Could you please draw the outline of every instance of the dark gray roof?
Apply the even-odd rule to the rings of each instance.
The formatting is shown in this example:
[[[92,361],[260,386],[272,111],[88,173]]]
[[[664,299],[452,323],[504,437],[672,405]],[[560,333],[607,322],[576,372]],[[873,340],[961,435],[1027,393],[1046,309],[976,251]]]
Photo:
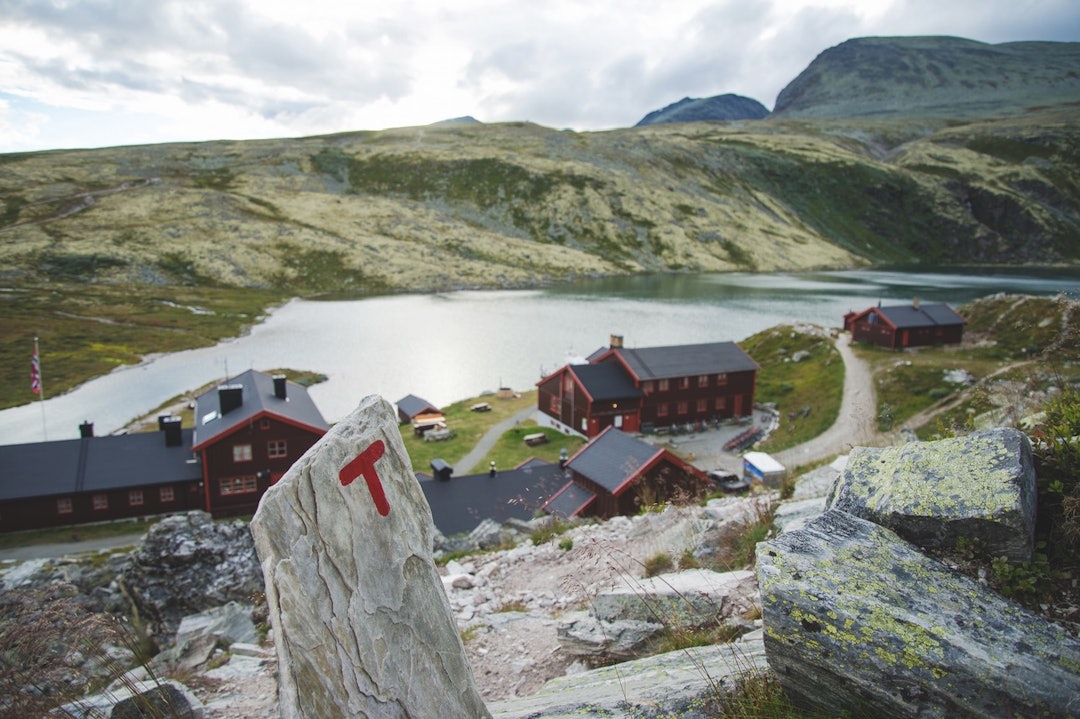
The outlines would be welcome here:
[[[16,445],[0,445],[0,500],[9,500],[110,490],[202,480],[202,468],[198,462],[191,462],[192,429],[184,429],[180,447],[165,447],[164,432],[153,432]]]
[[[286,399],[280,399],[275,395],[273,377],[261,372],[250,370],[230,380],[224,385],[242,387],[242,404],[222,416],[219,398],[219,388],[215,388],[196,398],[195,419],[196,426],[195,447],[200,448],[266,412],[292,424],[323,432],[328,431],[328,425],[303,386],[290,382],[286,382]]]
[[[431,509],[435,526],[446,536],[470,532],[486,518],[501,523],[512,518],[528,520],[566,480],[563,470],[556,464],[532,460],[515,469],[498,470],[495,478],[491,478],[487,473],[461,476],[442,481],[421,476],[420,484]]]
[[[641,380],[672,378],[697,375],[756,370],[758,365],[732,341],[636,349],[617,348],[612,351],[622,357],[631,370]]]
[[[568,518],[574,516],[594,500],[597,494],[571,481],[567,484],[544,505],[544,509],[551,514],[559,517]]]
[[[642,392],[634,386],[632,380],[621,366],[613,362],[590,365],[569,365],[568,370],[577,376],[582,385],[592,398],[597,401],[636,398],[642,397]]]
[[[614,428],[610,427],[595,438],[575,455],[566,465],[574,472],[600,485],[613,494],[628,480],[636,476],[639,471],[654,460],[663,450]]]
[[[396,405],[399,411],[403,413],[411,419],[417,415],[424,413],[429,410],[440,411],[433,404],[415,395],[410,394],[397,401]]]
[[[946,326],[964,324],[965,320],[946,304],[921,304],[917,307],[911,304],[876,308],[878,312],[897,328],[909,328],[935,326]]]
[[[85,469],[84,490],[91,491],[138,486],[160,485],[202,479],[202,468],[191,449],[193,429],[184,429],[180,446],[165,447],[163,431],[93,438],[88,444]]]

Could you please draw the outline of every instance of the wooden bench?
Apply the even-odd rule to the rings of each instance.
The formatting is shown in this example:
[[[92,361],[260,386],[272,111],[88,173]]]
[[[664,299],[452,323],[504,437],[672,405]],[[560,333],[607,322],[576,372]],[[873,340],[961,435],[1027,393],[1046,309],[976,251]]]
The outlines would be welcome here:
[[[534,446],[544,444],[548,442],[548,436],[542,432],[525,435],[522,440],[529,446]]]

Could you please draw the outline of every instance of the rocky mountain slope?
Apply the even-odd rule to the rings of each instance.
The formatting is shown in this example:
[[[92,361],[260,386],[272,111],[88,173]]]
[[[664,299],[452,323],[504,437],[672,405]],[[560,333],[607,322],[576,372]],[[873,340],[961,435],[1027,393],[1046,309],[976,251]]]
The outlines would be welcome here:
[[[952,38],[855,39],[825,52],[781,94],[776,113],[767,120],[720,123],[674,123],[588,134],[553,130],[525,123],[454,124],[309,138],[148,146],[0,155],[0,261],[6,283],[54,281],[289,288],[293,292],[427,290],[472,286],[519,286],[585,275],[660,271],[791,270],[887,263],[1007,263],[1075,261],[1080,255],[1080,164],[1075,103],[1080,97],[1080,44],[1025,43],[994,47]]]
[[[921,117],[984,118],[1012,115],[1038,107],[1080,103],[1080,43],[1016,42],[993,45],[954,37],[923,37],[891,38],[871,37],[852,39],[823,52],[778,95],[773,116],[791,118]]]
[[[1080,255],[1080,150],[1075,113],[1050,111],[1008,119],[952,125],[905,121],[788,123],[670,124],[601,133],[561,132],[526,124],[441,126],[303,139],[166,145],[4,156],[0,257],[6,282],[64,281],[286,287],[298,294],[331,291],[427,290],[471,286],[518,286],[579,276],[655,271],[793,270],[879,263],[1006,263],[1075,261]]]

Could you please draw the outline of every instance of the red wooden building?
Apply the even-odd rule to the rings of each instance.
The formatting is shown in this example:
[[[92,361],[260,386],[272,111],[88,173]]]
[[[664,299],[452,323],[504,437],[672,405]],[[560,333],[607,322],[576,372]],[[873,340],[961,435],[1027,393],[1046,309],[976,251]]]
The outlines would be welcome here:
[[[634,349],[624,348],[620,337],[613,335],[611,346],[597,351],[583,364],[566,365],[538,382],[538,408],[551,426],[589,438],[597,436],[610,426],[628,432],[638,432],[648,428],[719,420],[749,415],[753,408],[757,364],[734,343],[726,342]]]
[[[638,513],[642,507],[656,504],[693,501],[709,491],[713,485],[707,475],[663,448],[656,447],[610,426],[565,463],[571,479],[542,506],[544,510],[561,517],[581,516],[607,519],[617,515],[630,516]]]
[[[0,532],[72,525],[193,510],[206,510],[217,517],[253,513],[263,492],[327,431],[326,423],[302,386],[251,370],[196,399],[196,428],[182,430],[180,418],[161,417],[158,432],[95,437],[91,423],[83,424],[79,439],[0,446]]]
[[[199,456],[203,470],[205,509],[216,517],[254,513],[262,494],[284,474],[295,461],[326,433],[328,426],[305,389],[280,376],[274,377],[255,371],[248,371],[216,389],[196,398],[195,417],[196,424],[192,449]]]
[[[853,341],[861,341],[892,349],[960,343],[963,337],[964,319],[947,304],[923,304],[916,300],[908,305],[871,307],[861,312],[849,312],[844,317],[844,329],[850,333]]]

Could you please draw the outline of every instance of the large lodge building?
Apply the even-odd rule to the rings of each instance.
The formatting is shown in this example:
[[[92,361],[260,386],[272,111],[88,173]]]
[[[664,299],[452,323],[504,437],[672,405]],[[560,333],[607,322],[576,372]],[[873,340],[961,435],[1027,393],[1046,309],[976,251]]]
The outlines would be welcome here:
[[[724,342],[636,349],[624,348],[622,337],[612,334],[610,347],[599,350],[589,357],[586,364],[568,364],[538,382],[538,409],[549,426],[588,438],[595,437],[609,427],[632,433],[674,425],[701,423],[748,416],[753,410],[757,364],[733,342]]]
[[[195,428],[183,430],[178,417],[160,417],[158,432],[95,437],[91,423],[82,424],[79,439],[0,446],[0,532],[71,525],[201,509],[217,517],[253,514],[263,493],[329,429],[304,387],[281,378],[250,370],[195,399]]]

